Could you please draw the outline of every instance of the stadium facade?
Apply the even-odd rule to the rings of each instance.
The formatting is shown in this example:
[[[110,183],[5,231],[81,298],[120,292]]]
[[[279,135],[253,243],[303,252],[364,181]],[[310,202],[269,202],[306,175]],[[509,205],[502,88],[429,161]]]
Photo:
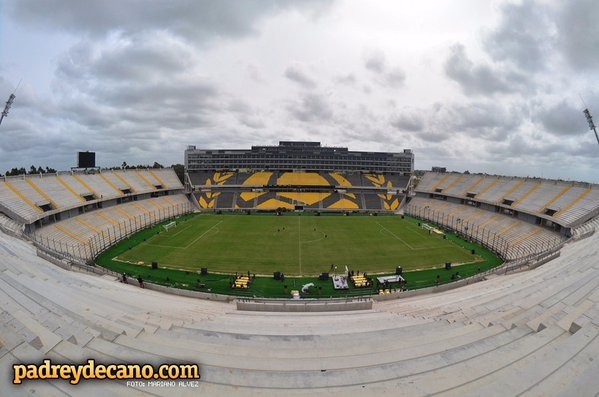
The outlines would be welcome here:
[[[278,146],[253,146],[248,150],[218,150],[198,149],[194,146],[189,146],[185,153],[188,191],[194,192],[194,197],[201,210],[213,210],[278,211],[285,210],[395,212],[400,208],[406,197],[414,167],[414,156],[411,150],[407,149],[400,153],[351,151],[344,147],[324,147],[319,142],[281,141]]]
[[[243,169],[254,170],[291,170],[324,171],[380,172],[387,172],[411,175],[414,169],[414,155],[409,148],[400,153],[382,152],[351,151],[344,147],[323,147],[320,142],[294,141],[280,141],[278,146],[252,146],[250,150],[242,149],[223,149],[219,150],[199,149],[194,146],[189,146],[185,152],[185,167],[190,172],[215,170],[220,171],[231,171]]]

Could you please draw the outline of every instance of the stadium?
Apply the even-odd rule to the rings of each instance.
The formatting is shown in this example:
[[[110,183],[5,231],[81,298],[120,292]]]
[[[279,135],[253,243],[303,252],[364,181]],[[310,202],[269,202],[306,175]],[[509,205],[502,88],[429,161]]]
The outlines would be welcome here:
[[[248,150],[201,150],[191,146],[185,152],[186,172],[183,184],[172,169],[101,170],[95,169],[3,178],[0,184],[2,341],[2,367],[49,358],[56,362],[79,362],[92,358],[102,362],[200,363],[199,391],[208,395],[254,394],[259,395],[331,394],[368,395],[400,390],[401,395],[593,395],[597,389],[595,356],[599,351],[597,247],[595,229],[599,221],[599,189],[595,185],[543,179],[437,172],[414,176],[414,154],[409,150],[399,153],[354,152],[342,147],[326,147],[317,142],[284,141],[277,146],[255,146]],[[183,395],[199,392],[197,388],[153,388],[147,384],[120,381],[71,385],[66,382],[29,381],[26,390],[11,384],[11,376],[3,376],[1,388],[14,394],[77,395],[84,393]]]
[[[6,103],[0,114],[0,397],[186,396],[321,397],[453,397],[599,397],[599,137],[591,112],[599,107],[599,2],[590,0],[402,1],[317,0],[223,1],[59,1],[7,0],[0,2],[0,99]]]

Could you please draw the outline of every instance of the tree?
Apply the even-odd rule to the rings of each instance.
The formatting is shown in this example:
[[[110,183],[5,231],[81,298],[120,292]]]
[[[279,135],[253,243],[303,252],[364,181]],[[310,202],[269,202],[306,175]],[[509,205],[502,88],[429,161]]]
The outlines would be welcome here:
[[[171,165],[171,166],[180,180],[182,184],[185,184],[184,179],[184,165],[182,164],[173,164],[175,165]]]
[[[159,164],[161,163],[155,162],[154,162],[153,166],[151,167],[155,169],[160,168],[164,168],[163,165]]]
[[[33,165],[31,165],[30,169],[29,174],[36,174],[37,172],[37,168]]]
[[[26,172],[25,168],[22,167],[20,168],[13,167],[10,171],[6,171],[6,176],[15,176],[19,175],[26,174]]]

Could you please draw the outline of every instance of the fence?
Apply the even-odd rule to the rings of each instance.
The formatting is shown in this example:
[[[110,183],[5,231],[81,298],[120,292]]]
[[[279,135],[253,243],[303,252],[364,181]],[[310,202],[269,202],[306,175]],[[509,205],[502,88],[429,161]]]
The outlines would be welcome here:
[[[561,247],[564,239],[557,236],[553,239],[526,245],[521,245],[511,244],[507,239],[495,232],[483,227],[478,224],[463,220],[440,211],[436,211],[428,207],[422,207],[412,204],[408,204],[405,208],[407,214],[417,218],[430,221],[434,223],[445,227],[461,235],[470,240],[478,243],[486,247],[505,260],[513,260],[521,258],[531,258],[537,255],[551,250],[556,247]]]
[[[101,229],[100,233],[94,235],[84,243],[78,244],[72,244],[59,240],[33,233],[27,234],[27,237],[39,248],[48,252],[52,255],[61,257],[79,263],[93,261],[101,252],[141,230],[150,228],[162,222],[176,218],[193,211],[193,207],[191,203],[187,202],[182,204],[178,204],[158,209],[157,210],[128,218],[119,220],[117,224]]]

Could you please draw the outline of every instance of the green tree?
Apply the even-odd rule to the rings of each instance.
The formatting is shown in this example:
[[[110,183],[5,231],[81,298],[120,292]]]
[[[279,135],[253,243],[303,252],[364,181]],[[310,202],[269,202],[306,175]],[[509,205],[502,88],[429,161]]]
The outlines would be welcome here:
[[[173,168],[176,174],[179,178],[182,184],[183,183],[184,185],[184,165],[182,164],[175,164],[170,166]]]

